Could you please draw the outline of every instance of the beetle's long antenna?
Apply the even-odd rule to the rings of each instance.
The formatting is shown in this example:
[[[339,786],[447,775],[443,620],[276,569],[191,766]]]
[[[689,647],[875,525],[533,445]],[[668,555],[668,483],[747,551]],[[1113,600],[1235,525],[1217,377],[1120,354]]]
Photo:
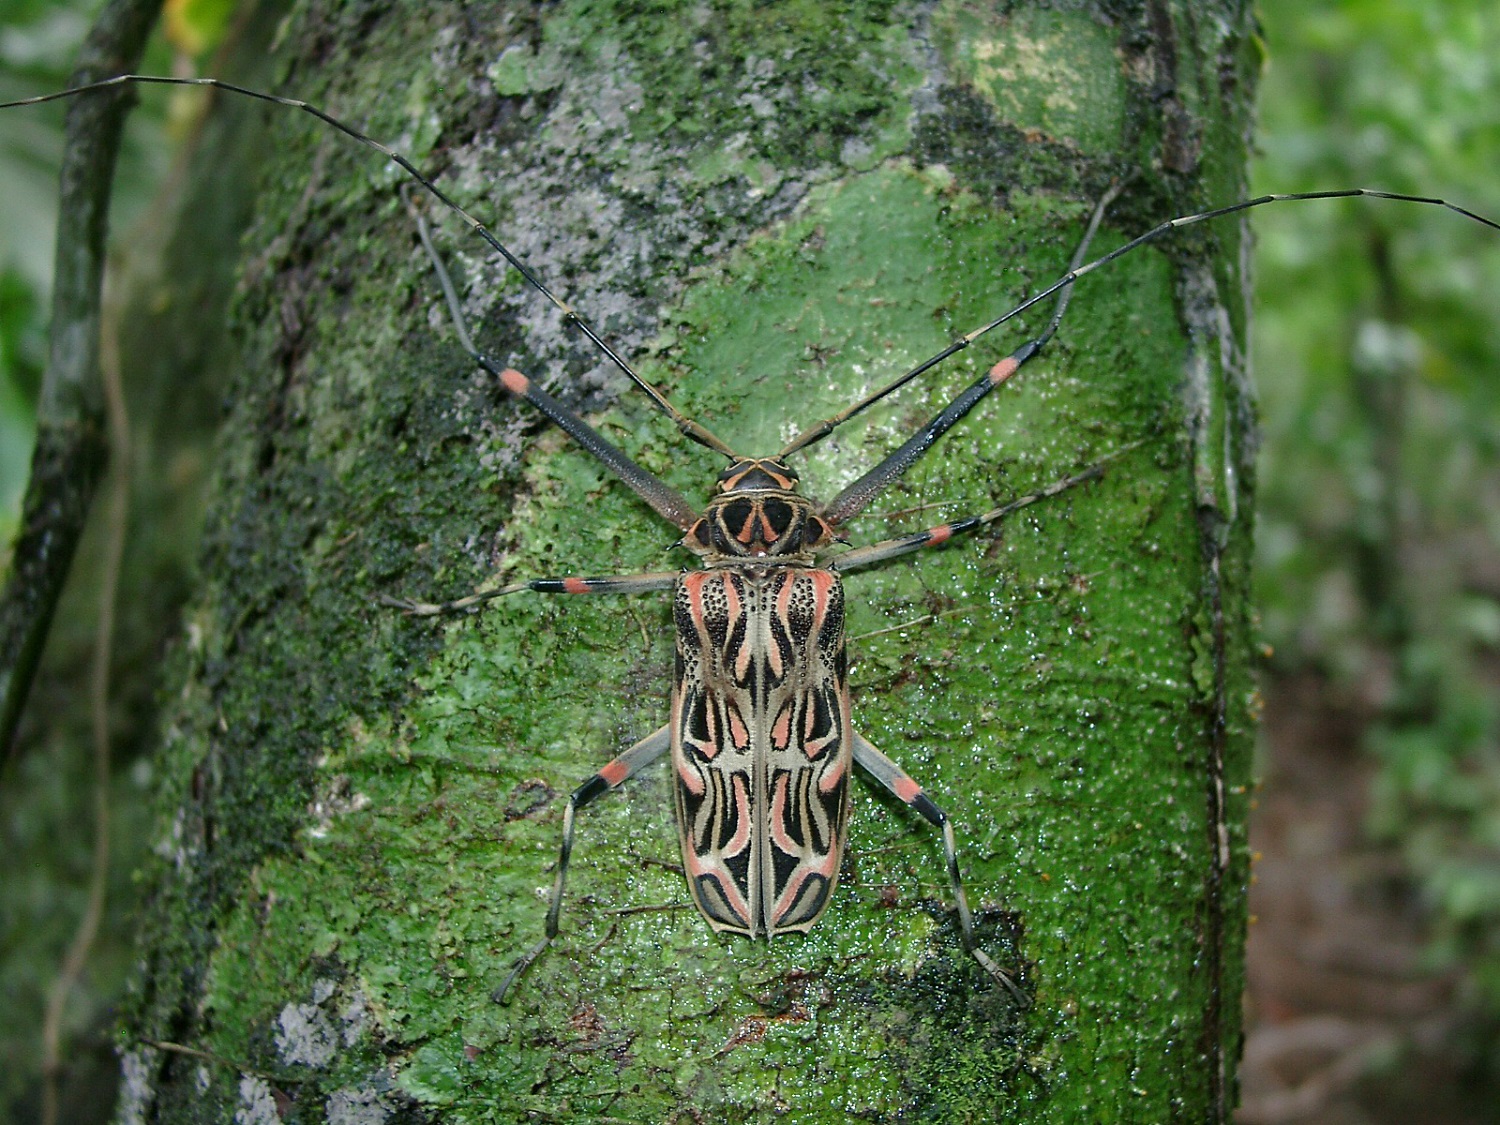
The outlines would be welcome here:
[[[528,402],[568,434],[586,451],[600,461],[659,514],[684,531],[697,521],[697,512],[681,495],[609,442],[578,415],[533,384],[520,373],[497,363],[475,345],[469,332],[456,290],[431,238],[427,222],[418,208],[407,198],[408,207],[416,222],[420,240],[431,261],[462,347],[479,366],[496,377],[505,389]]]
[[[1074,283],[1078,279],[1148,243],[1157,241],[1177,229],[1274,203],[1300,201],[1366,197],[1441,207],[1489,228],[1500,231],[1500,224],[1466,208],[1443,199],[1368,189],[1345,189],[1340,190],[1284,194],[1269,194],[1220,208],[1168,220],[1117,248],[1087,263],[1073,267],[1067,273],[999,317],[960,336],[936,354],[917,364],[889,383],[843,411],[820,422],[801,434],[782,450],[779,456],[785,457],[820,441],[838,427],[1000,326]],[[1055,329],[1057,320],[1055,316],[1047,336]],[[1067,302],[1065,294],[1058,315]]]
[[[306,112],[360,144],[377,151],[401,168],[426,191],[466,223],[534,289],[562,314],[565,322],[580,331],[608,361],[629,377],[674,424],[682,435],[733,460],[735,453],[704,427],[680,412],[657,387],[646,380],[566,301],[546,286],[541,279],[482,223],[427,177],[403,154],[306,101],[266,93],[218,79],[125,74],[61,91],[0,104],[0,110],[40,104],[131,84],[161,85],[211,88]]]
[[[1071,283],[1064,283],[1053,316],[1044,332],[995,366],[964,390],[924,427],[824,506],[821,515],[834,526],[843,524],[861,511],[880,493],[916,463],[938,439],[960,420],[993,390],[1007,381],[1052,339],[1063,319],[1071,296]],[[1086,254],[1108,208],[1123,188],[1123,183],[1114,183],[1096,205],[1084,235],[1074,253],[1071,266],[1076,270]]]

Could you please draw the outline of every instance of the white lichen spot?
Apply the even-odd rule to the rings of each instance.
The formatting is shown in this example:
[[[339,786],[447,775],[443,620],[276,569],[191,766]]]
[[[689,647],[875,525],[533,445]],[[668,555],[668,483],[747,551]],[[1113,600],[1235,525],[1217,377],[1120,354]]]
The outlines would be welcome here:
[[[189,850],[184,843],[188,837],[187,820],[188,813],[186,809],[178,808],[171,821],[167,837],[157,841],[154,850],[159,857],[171,864],[173,868],[180,871],[187,867],[189,858]]]
[[[978,40],[973,49],[977,81],[998,101],[1006,101],[1013,112],[1022,109],[1020,101],[1011,91],[1025,87],[1033,75],[1043,74],[1051,75],[1045,103],[1049,111],[1065,113],[1078,112],[1079,106],[1073,91],[1086,88],[1086,77],[1077,70],[1077,56],[1063,34],[1028,35],[1018,30],[1007,40]]]
[[[624,133],[628,130],[631,122],[630,114],[638,111],[644,102],[645,94],[644,87],[623,67],[615,71],[607,73],[599,85],[594,105],[602,125],[614,132]]]
[[[342,1038],[345,1046],[351,1046],[363,1033],[369,1018],[369,1008],[362,992],[355,992],[338,1014],[342,1025]]]
[[[121,1060],[121,1083],[116,1118],[120,1125],[144,1125],[148,1110],[154,1101],[155,1089],[152,1077],[156,1070],[159,1053],[154,1047],[125,1051]]]
[[[281,1125],[275,1099],[270,1086],[264,1079],[254,1076],[242,1076],[239,1083],[240,1104],[234,1116],[235,1125]]]
[[[846,166],[857,168],[868,166],[871,162],[874,150],[873,146],[868,140],[861,138],[848,138],[842,147],[840,156],[841,160]]]
[[[325,1118],[328,1125],[382,1125],[392,1117],[393,1108],[380,1093],[366,1086],[337,1091],[330,1095],[325,1104]]]
[[[750,92],[741,96],[740,101],[747,108],[757,117],[763,119],[769,119],[776,115],[777,109],[775,103],[763,95],[755,92]]]
[[[312,819],[307,831],[314,838],[324,838],[329,834],[334,818],[361,811],[370,806],[371,802],[367,795],[351,790],[349,778],[342,773],[331,776],[309,805],[309,813]]]
[[[314,987],[314,1001],[310,1003],[287,1004],[279,1014],[276,1035],[278,1053],[285,1063],[315,1066],[325,1066],[337,1055],[340,1037],[330,1017],[319,1005],[333,992],[333,982],[319,981]]]

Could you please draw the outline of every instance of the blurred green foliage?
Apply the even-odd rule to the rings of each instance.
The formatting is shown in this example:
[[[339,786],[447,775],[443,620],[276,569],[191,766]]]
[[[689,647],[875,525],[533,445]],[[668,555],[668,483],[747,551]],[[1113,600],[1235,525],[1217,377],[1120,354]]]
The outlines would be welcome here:
[[[51,287],[58,170],[62,153],[65,104],[8,112],[0,132],[0,184],[4,184],[4,207],[0,209],[0,575],[3,571],[18,518],[33,441],[36,398],[46,357],[47,297]],[[0,0],[0,100],[11,100],[63,88],[98,4],[96,0]],[[146,99],[131,117],[117,175],[113,229],[126,230],[146,204],[167,163],[163,99]],[[159,44],[149,57],[153,65],[170,69],[171,51]]]
[[[47,656],[49,703],[67,700],[27,735],[24,753],[0,755],[0,847],[6,858],[0,877],[0,1007],[9,1017],[0,1040],[0,1120],[36,1120],[42,1055],[41,1025],[50,990],[87,901],[95,833],[87,703],[79,684],[93,640],[94,592],[74,588],[60,606]],[[34,411],[46,356],[47,296],[50,290],[57,187],[66,106],[52,105],[7,112],[0,121],[0,447],[0,577],[15,529],[34,436]],[[138,746],[116,722],[116,769],[110,792],[112,860],[108,874],[107,912],[91,950],[84,976],[70,994],[63,1021],[66,1072],[59,1120],[82,1122],[107,1119],[119,1068],[110,1043],[114,1011],[136,952],[132,918],[139,889],[133,876],[147,845],[151,778],[148,762],[127,760]],[[63,88],[99,0],[0,0],[0,101]],[[187,128],[168,123],[180,99],[144,97],[129,121],[117,176],[112,222],[119,244],[126,246],[166,175],[172,137]],[[144,68],[169,73],[180,53],[158,40]],[[197,43],[212,43],[212,27]]]
[[[1259,600],[1276,670],[1315,669],[1374,716],[1367,744],[1381,762],[1371,813],[1371,829],[1400,846],[1436,920],[1440,961],[1464,966],[1473,998],[1490,1016],[1500,1015],[1500,628],[1500,301],[1500,236],[1438,209],[1364,201],[1272,207],[1258,223],[1256,369],[1264,413],[1259,539]],[[1362,186],[1445,197],[1491,217],[1500,216],[1500,24],[1491,5],[1464,0],[1368,0],[1330,4],[1266,0],[1261,9],[1271,58],[1262,91],[1257,191]]]

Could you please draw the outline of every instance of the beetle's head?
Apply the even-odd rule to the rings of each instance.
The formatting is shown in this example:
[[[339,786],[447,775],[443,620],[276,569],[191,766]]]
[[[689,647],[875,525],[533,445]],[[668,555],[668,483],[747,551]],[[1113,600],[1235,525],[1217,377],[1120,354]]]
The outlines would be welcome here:
[[[741,558],[787,558],[810,562],[813,554],[836,540],[831,526],[814,512],[812,503],[797,492],[798,475],[778,458],[740,459],[718,475],[718,492],[701,517],[688,531],[682,544],[710,562]]]

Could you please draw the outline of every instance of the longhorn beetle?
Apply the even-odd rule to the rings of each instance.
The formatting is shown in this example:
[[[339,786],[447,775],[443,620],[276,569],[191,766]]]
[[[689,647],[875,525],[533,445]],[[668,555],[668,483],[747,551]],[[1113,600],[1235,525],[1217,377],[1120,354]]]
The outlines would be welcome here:
[[[501,998],[557,933],[577,810],[671,751],[679,833],[690,893],[713,929],[754,937],[809,930],[828,907],[846,838],[849,775],[854,764],[941,831],[948,878],[963,945],[979,964],[1023,1000],[1010,978],[976,942],[950,821],[912,778],[853,729],[843,635],[842,574],[986,528],[1015,511],[1100,475],[1100,463],[1009,503],[913,533],[847,549],[841,531],[986,396],[1009,380],[1053,339],[1075,281],[1171,231],[1275,202],[1366,196],[1443,207],[1493,229],[1496,223],[1441,199],[1357,189],[1265,196],[1170,220],[1093,259],[1085,253],[1118,187],[1099,200],[1068,271],[1009,311],[970,329],[944,348],[828,418],[806,429],[775,452],[738,450],[674,406],[514,252],[399,152],[311,105],[214,80],[127,76],[0,106],[3,110],[129,83],[207,86],[303,111],[395,162],[418,186],[460,218],[666,415],[684,437],[725,457],[714,497],[701,512],[524,374],[485,354],[470,337],[460,300],[418,212],[414,214],[421,241],[431,258],[458,338],[472,360],[568,434],[680,533],[678,545],[699,558],[701,569],[594,578],[532,578],[443,604],[387,599],[421,616],[464,609],[517,592],[592,594],[672,591],[676,629],[676,666],[669,723],[640,740],[573,791],[564,814],[561,847],[542,939],[522,956],[498,992]],[[801,496],[793,458],[872,406],[1039,303],[1056,303],[1045,329],[989,368],[910,438],[824,504]]]

